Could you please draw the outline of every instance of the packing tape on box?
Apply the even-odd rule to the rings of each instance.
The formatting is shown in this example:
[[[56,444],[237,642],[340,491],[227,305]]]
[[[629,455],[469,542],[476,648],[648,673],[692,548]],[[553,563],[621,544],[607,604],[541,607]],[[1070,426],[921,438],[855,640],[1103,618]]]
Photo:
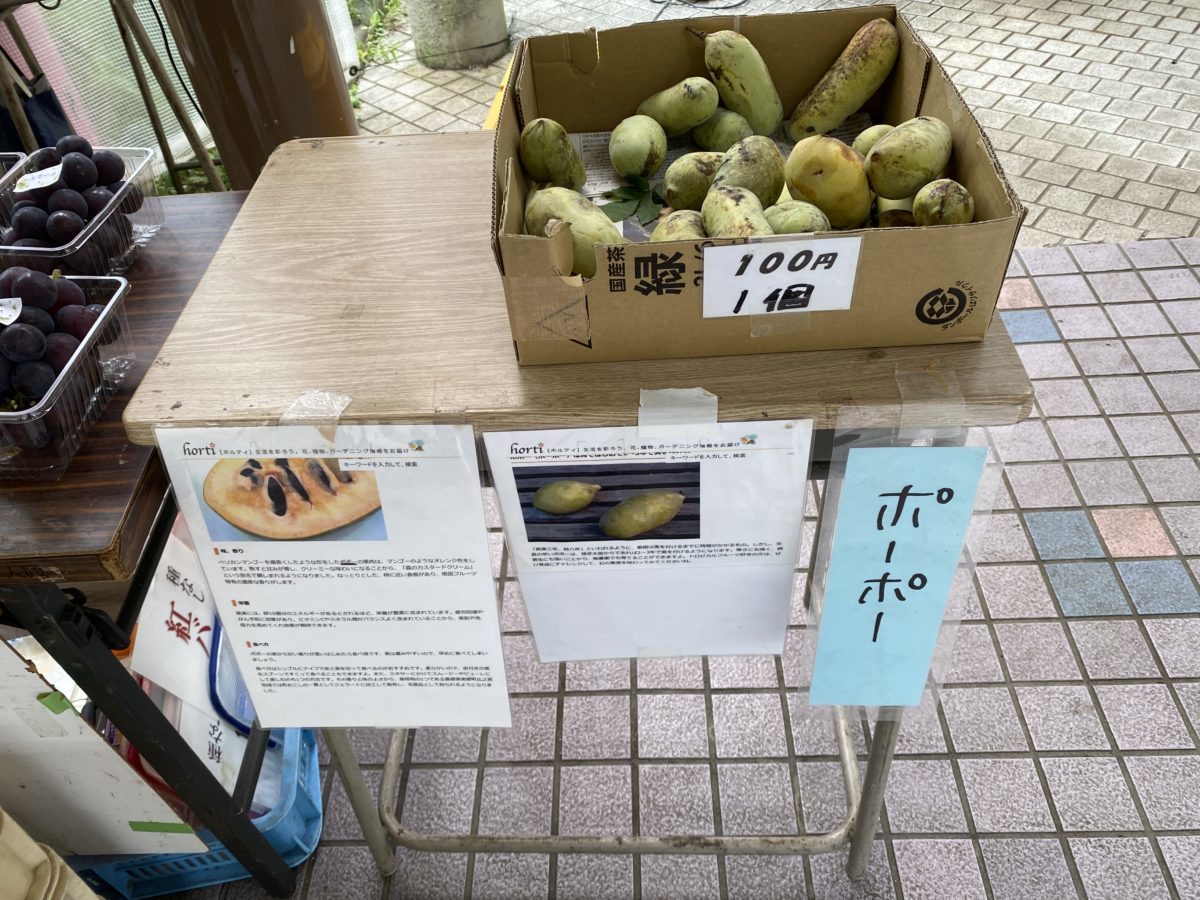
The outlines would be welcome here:
[[[697,387],[685,389],[642,389],[639,396],[638,427],[638,437],[662,436],[678,432],[679,426],[714,425],[717,421],[718,397],[705,389]]]
[[[513,339],[517,341],[558,341],[567,340],[587,343],[590,339],[590,325],[586,293],[578,276],[511,276],[506,279],[506,299]]]
[[[333,441],[341,415],[352,401],[352,397],[339,393],[316,390],[308,390],[300,394],[280,416],[278,421],[278,425],[306,425],[315,426],[326,439]]]
[[[813,326],[812,313],[784,313],[770,316],[754,316],[749,321],[749,337],[754,338],[761,338],[805,333],[811,331]]]
[[[955,372],[941,370],[935,362],[921,369],[907,370],[897,368],[895,375],[901,401],[900,409],[899,438],[912,444],[960,443],[966,420],[966,403]]]

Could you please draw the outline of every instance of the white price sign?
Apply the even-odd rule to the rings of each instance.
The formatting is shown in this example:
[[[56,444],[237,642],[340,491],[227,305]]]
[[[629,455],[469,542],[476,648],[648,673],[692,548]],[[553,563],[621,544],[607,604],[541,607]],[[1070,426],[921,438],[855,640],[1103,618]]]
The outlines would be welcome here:
[[[704,251],[703,317],[707,318],[824,311],[850,309],[862,238],[856,237],[806,239],[706,247]]]
[[[16,184],[14,190],[19,193],[51,186],[59,180],[62,166],[60,164],[49,168],[23,175]]]

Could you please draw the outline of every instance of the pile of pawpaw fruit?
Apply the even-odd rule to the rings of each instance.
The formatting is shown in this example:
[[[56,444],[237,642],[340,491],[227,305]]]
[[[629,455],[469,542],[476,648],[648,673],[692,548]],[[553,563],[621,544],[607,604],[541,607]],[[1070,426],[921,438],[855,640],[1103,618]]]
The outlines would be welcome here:
[[[974,221],[974,199],[965,187],[944,176],[952,151],[951,129],[938,118],[923,116],[893,125],[877,124],[863,130],[850,145],[829,135],[865,104],[889,77],[899,54],[899,37],[893,24],[880,17],[860,27],[831,68],[803,98],[785,124],[781,100],[764,60],[746,36],[730,31],[701,34],[708,77],[690,77],[645,99],[634,114],[614,126],[608,149],[613,168],[621,176],[643,184],[658,174],[666,158],[668,138],[687,135],[698,150],[679,157],[668,167],[657,190],[667,205],[650,234],[651,241],[695,240],[820,232],[841,229],[959,224]],[[580,192],[586,180],[585,166],[563,126],[543,117],[525,124],[518,153],[523,170],[535,187],[526,200],[525,233],[543,237],[564,223],[571,225],[575,273],[588,277],[595,275],[595,244],[622,244],[626,238],[608,213]],[[786,158],[774,138],[782,123],[795,144]]]

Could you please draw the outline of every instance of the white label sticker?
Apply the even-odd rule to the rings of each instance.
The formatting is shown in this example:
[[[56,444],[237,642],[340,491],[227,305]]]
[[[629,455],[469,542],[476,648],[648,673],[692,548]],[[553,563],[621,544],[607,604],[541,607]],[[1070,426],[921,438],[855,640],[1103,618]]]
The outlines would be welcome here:
[[[14,189],[17,192],[29,191],[55,184],[59,179],[61,171],[61,164],[49,168],[23,175],[17,182]]]
[[[703,316],[707,318],[825,311],[850,309],[862,237],[852,237],[769,241],[704,248]]]
[[[2,298],[0,301],[0,325],[6,326],[16,321],[20,314],[22,309],[22,302],[20,298]]]

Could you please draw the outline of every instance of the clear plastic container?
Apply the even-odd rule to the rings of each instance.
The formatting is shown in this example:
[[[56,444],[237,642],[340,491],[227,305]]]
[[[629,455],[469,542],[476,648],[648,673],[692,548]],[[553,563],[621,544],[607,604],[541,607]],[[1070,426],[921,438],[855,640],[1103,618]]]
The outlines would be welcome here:
[[[134,360],[124,302],[129,286],[125,279],[117,277],[71,278],[82,287],[89,303],[105,304],[105,309],[47,393],[32,407],[17,411],[0,411],[0,480],[57,480],[62,476],[90,429],[133,366]]]
[[[163,220],[162,208],[156,192],[153,162],[157,152],[144,148],[94,148],[112,150],[125,161],[125,184],[102,211],[88,222],[82,232],[70,243],[57,247],[22,247],[0,244],[0,269],[15,265],[20,265],[48,273],[59,268],[66,275],[97,276],[123,273],[136,258],[137,254],[161,227]],[[13,161],[10,154],[0,158],[0,167],[8,166],[0,180],[0,224],[7,228],[12,220],[15,186],[23,175],[31,170],[32,156]]]

